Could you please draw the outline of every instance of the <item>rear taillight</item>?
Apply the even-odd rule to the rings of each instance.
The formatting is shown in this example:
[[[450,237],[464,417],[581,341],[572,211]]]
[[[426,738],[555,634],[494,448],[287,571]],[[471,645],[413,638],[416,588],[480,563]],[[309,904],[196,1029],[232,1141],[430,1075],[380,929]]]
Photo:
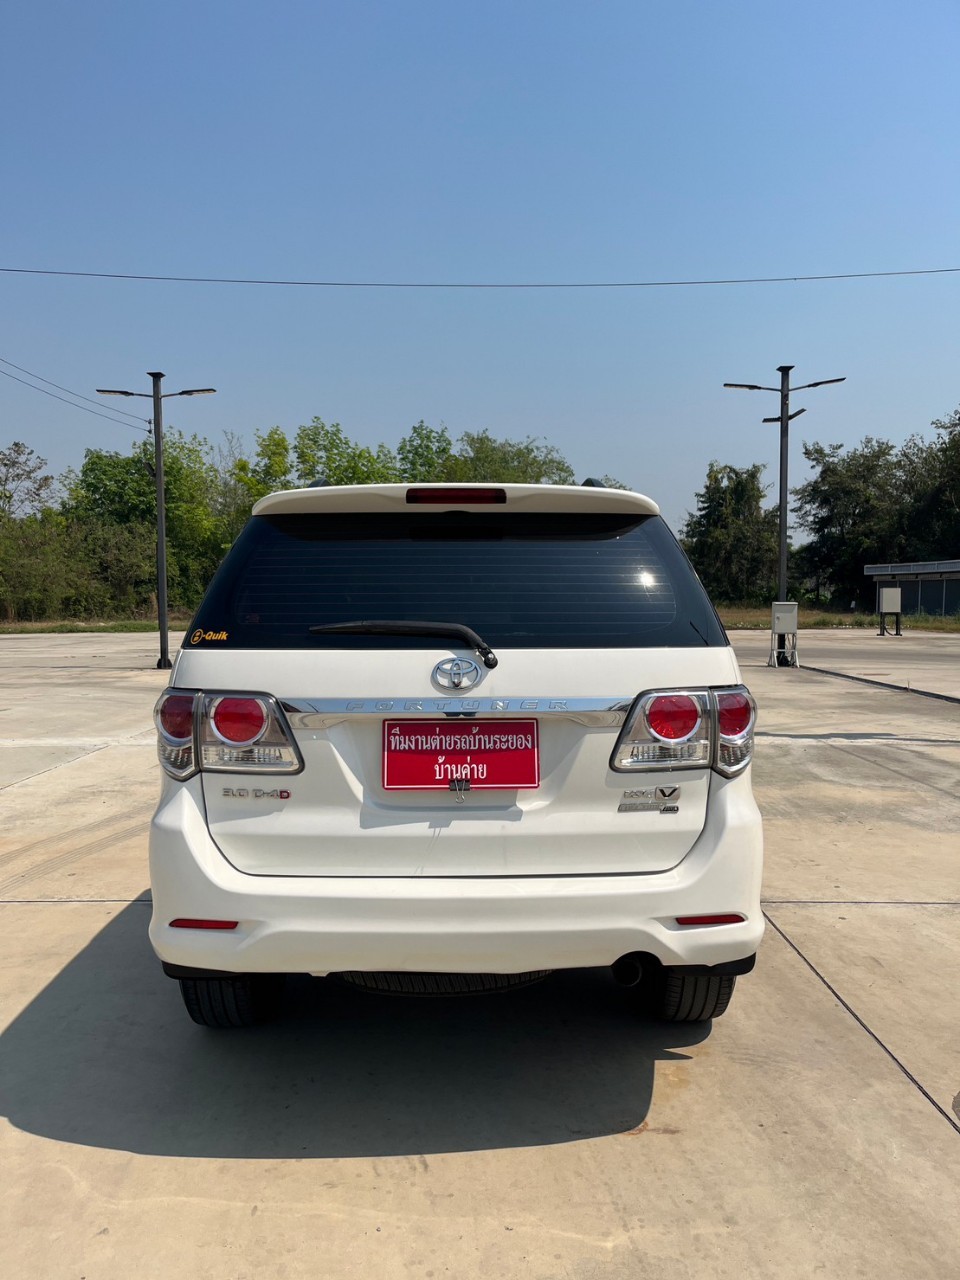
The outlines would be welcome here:
[[[258,698],[223,697],[212,703],[210,718],[212,729],[217,738],[231,746],[249,746],[256,742],[264,732],[268,722],[268,716],[263,704]]]
[[[645,704],[644,713],[648,729],[655,738],[672,743],[685,742],[693,736],[702,719],[702,710],[696,698],[688,694],[657,694]]]
[[[625,772],[682,767],[708,767],[711,762],[711,704],[709,690],[669,690],[648,692],[639,697],[632,708],[611,759],[611,765],[614,770]]]
[[[199,695],[193,691],[183,692],[173,689],[166,689],[155,706],[154,717],[158,733],[158,757],[162,766],[169,775],[180,780],[186,779],[196,772],[194,741],[194,720]]]
[[[293,774],[302,771],[302,761],[294,739],[276,699],[268,695],[203,693],[201,706],[199,736],[201,769],[205,771],[226,772]]]
[[[618,772],[712,767],[725,776],[733,776],[747,767],[752,756],[756,708],[752,697],[742,685],[729,688],[693,690],[653,690],[640,695],[632,707],[611,759],[611,768]]]
[[[194,694],[172,694],[164,699],[158,709],[159,724],[167,737],[172,741],[183,742],[192,738]]]
[[[298,774],[304,766],[295,740],[277,700],[269,694],[217,693],[168,689],[162,694],[154,712],[158,733],[158,753],[161,764],[169,775],[182,781],[199,771],[280,774]]]
[[[756,704],[747,690],[742,687],[715,691],[718,710],[718,747],[716,769],[726,776],[733,776],[746,768],[752,758],[756,715]]]

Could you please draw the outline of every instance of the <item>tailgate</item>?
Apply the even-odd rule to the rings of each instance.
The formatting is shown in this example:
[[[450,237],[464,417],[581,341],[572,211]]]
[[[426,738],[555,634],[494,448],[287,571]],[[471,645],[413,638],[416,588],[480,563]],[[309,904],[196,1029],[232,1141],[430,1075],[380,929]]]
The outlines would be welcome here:
[[[604,675],[595,650],[555,651],[548,656],[529,650],[499,651],[500,664],[464,694],[439,693],[430,675],[453,651],[440,646],[436,651],[365,654],[361,681],[355,652],[286,653],[282,661],[258,652],[231,653],[232,687],[273,693],[283,704],[305,764],[301,774],[276,780],[257,775],[204,773],[203,782],[209,829],[225,858],[249,874],[317,876],[502,876],[658,872],[675,866],[690,851],[705,823],[710,773],[708,769],[614,773],[608,764],[627,710],[642,690],[735,682],[739,674],[730,648],[622,650],[613,671]],[[215,656],[202,651],[182,654],[175,682],[181,686],[214,689]]]

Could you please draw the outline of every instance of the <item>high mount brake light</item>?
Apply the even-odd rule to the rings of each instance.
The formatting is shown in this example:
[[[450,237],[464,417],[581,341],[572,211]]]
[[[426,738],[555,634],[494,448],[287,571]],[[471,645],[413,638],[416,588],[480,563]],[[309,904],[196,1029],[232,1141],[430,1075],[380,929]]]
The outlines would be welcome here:
[[[303,771],[302,757],[279,703],[272,695],[234,692],[214,693],[168,689],[162,694],[154,712],[158,731],[158,754],[161,765],[170,776],[182,781],[201,771],[254,774],[295,774]]]
[[[743,685],[716,689],[651,690],[640,695],[632,707],[611,758],[611,769],[621,773],[710,767],[724,776],[731,777],[743,771],[752,759],[756,710],[753,698]]]
[[[411,488],[407,490],[406,499],[407,504],[436,505],[448,506],[455,505],[506,504],[506,491],[500,488],[438,488]]]

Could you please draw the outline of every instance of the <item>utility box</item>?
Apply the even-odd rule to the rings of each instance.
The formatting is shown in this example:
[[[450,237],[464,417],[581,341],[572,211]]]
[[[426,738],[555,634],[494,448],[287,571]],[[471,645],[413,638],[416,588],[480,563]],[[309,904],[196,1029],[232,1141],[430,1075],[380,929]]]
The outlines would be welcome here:
[[[784,634],[796,635],[798,628],[798,604],[794,602],[775,602],[772,606],[772,632],[777,635]]]
[[[768,665],[776,667],[786,666],[799,667],[797,650],[798,608],[797,602],[774,602],[772,606],[771,635],[771,644]]]
[[[901,588],[890,586],[879,586],[879,608],[880,626],[879,635],[884,636],[890,634],[887,625],[887,616],[893,615],[895,622],[895,629],[893,633],[897,636],[902,636],[902,621]]]

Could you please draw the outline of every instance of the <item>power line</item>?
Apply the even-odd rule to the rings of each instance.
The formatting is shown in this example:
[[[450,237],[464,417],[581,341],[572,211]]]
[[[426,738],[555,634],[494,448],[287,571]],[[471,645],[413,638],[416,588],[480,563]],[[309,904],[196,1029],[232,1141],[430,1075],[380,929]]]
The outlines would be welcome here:
[[[0,363],[7,365],[37,380],[77,398],[99,407],[101,403],[83,395],[75,392],[41,376],[10,361],[0,357]],[[126,417],[131,418],[138,422],[148,423],[149,420],[128,411],[120,410],[112,410],[116,414],[120,414]]]
[[[317,280],[213,277],[198,277],[0,267],[0,273],[136,281],[353,289],[455,290],[548,290],[571,289],[631,289],[720,286],[812,282],[955,274],[960,273],[960,267],[764,277],[696,279],[616,281],[518,282],[448,282]]]
[[[35,386],[24,379],[18,377],[0,368],[0,375],[10,378],[27,387],[78,409],[131,429],[142,431],[148,435],[152,434],[147,427],[138,427],[131,423],[76,403],[43,388]]]

